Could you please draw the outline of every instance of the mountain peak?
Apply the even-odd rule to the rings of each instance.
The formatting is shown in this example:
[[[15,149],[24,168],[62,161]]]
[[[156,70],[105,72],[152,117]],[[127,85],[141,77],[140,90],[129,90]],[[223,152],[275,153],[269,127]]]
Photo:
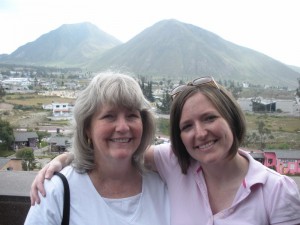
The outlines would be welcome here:
[[[91,23],[87,22],[82,23],[72,24],[64,24],[56,29],[44,34],[34,41],[26,44],[20,47],[7,57],[4,58],[5,61],[23,64],[29,63],[35,65],[46,65],[67,66],[74,65],[78,66],[86,64],[89,61],[96,55],[104,52],[122,43],[114,37],[104,32]]]
[[[119,71],[128,71],[135,74],[142,74],[146,76],[157,77],[163,76],[173,79],[190,80],[196,77],[211,75],[217,79],[228,80],[234,80],[238,82],[247,82],[255,84],[268,84],[276,86],[280,85],[291,86],[295,86],[295,82],[300,74],[281,63],[263,54],[230,42],[213,33],[198,27],[191,24],[183,23],[173,19],[169,19],[158,22],[144,30],[129,41],[106,52],[89,65],[97,71],[109,69],[113,68]]]

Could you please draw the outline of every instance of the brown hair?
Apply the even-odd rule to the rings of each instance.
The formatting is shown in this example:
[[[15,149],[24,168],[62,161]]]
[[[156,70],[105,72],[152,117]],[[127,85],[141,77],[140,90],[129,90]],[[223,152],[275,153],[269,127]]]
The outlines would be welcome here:
[[[187,86],[185,90],[184,90],[176,96],[171,106],[170,119],[170,136],[172,147],[174,153],[177,157],[182,171],[182,173],[186,174],[191,162],[192,158],[187,151],[181,139],[181,132],[179,126],[180,121],[183,107],[186,101],[192,96],[197,93],[201,93],[206,96],[229,125],[233,135],[233,142],[227,158],[232,158],[237,152],[240,145],[243,141],[244,137],[246,133],[246,124],[244,114],[237,102],[231,94],[223,87],[219,84],[219,88],[213,87],[210,85],[202,85],[200,86]]]

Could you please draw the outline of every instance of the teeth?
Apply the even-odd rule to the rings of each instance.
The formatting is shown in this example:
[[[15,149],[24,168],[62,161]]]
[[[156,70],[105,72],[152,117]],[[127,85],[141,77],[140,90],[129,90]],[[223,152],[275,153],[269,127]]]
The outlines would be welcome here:
[[[112,139],[113,142],[124,143],[130,142],[128,141],[131,139],[127,138],[121,138],[117,139]]]
[[[210,142],[204,145],[198,146],[199,149],[203,149],[209,147],[214,144],[214,141],[210,141]]]

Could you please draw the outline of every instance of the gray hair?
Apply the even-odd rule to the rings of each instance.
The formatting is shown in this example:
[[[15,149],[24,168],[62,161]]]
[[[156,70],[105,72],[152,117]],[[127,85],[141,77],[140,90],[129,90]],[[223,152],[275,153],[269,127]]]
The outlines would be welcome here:
[[[131,110],[138,110],[141,115],[143,126],[143,132],[141,142],[133,156],[132,161],[133,165],[142,171],[144,170],[143,163],[143,154],[147,147],[151,145],[154,139],[155,129],[155,124],[154,117],[150,110],[151,105],[145,98],[139,85],[138,82],[128,75],[112,73],[100,73],[94,77],[86,88],[79,94],[74,107],[74,125],[73,148],[75,159],[73,162],[73,166],[80,172],[87,172],[94,168],[95,164],[94,159],[94,151],[92,146],[89,142],[86,131],[90,126],[92,116],[101,107],[106,104],[119,107],[124,107]]]

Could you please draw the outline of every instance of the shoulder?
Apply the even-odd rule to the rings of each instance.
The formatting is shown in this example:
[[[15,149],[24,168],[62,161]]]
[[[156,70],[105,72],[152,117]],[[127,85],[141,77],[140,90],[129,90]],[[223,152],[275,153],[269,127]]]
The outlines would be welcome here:
[[[44,184],[47,195],[48,196],[58,197],[63,195],[64,191],[64,186],[62,180],[59,176],[55,175],[49,180],[45,180]],[[63,169],[60,173],[65,176],[69,183],[69,177],[71,170],[71,169],[67,167]]]
[[[178,160],[175,154],[173,152],[172,147],[169,143],[167,144],[163,144],[155,146],[154,153],[154,159],[156,166],[156,168],[163,180],[165,181],[171,178],[172,177],[176,177],[180,174],[182,174],[180,166],[178,162]]]
[[[155,198],[156,199],[160,199],[163,201],[168,197],[168,193],[166,185],[158,174],[154,172],[145,172],[143,176],[143,192],[142,192],[144,197],[147,196],[151,199]]]
[[[86,185],[90,182],[87,181],[89,180],[88,177],[87,173],[80,173],[72,166],[70,165],[62,169],[60,172],[60,173],[65,176],[69,184],[69,186],[77,186]],[[62,185],[62,179],[57,176],[55,176],[60,182]]]
[[[287,219],[292,222],[288,224],[298,224],[300,220],[299,212],[300,208],[300,198],[299,189],[297,185],[294,180],[287,176],[281,174],[265,166],[259,162],[254,159],[251,155],[246,152],[239,151],[239,153],[247,158],[249,162],[249,167],[248,172],[245,178],[246,184],[246,188],[250,190],[251,195],[256,196],[258,201],[260,201],[265,207],[270,219],[271,224],[281,224],[287,221]]]
[[[256,160],[249,154],[246,152],[239,152],[243,155],[248,159],[249,163],[249,167],[248,172],[245,179],[249,189],[253,186],[261,185],[263,191],[266,195],[271,196],[279,192],[282,196],[286,194],[295,196],[299,195],[299,190],[297,185],[293,179],[285,175],[283,175],[265,166]]]
[[[154,147],[154,151],[170,151],[171,149],[171,144],[169,143],[164,143],[166,144],[162,144],[156,145]]]
[[[143,177],[143,186],[148,188],[152,190],[163,189],[164,189],[166,185],[165,183],[157,172],[147,171],[148,172],[144,172]]]
[[[284,182],[290,183],[290,182],[295,184],[295,183],[292,179],[273,170],[265,166],[261,163],[256,160],[248,153],[244,151],[239,151],[239,153],[248,159],[249,165],[248,172],[246,176],[246,179],[250,185],[251,184],[261,183],[265,185],[269,185],[272,186],[277,183],[286,183]]]
[[[154,147],[154,156],[155,160],[159,159],[159,158],[168,160],[172,160],[177,159],[174,153],[173,152],[172,148],[170,143],[166,143],[168,144],[164,144],[156,145]]]
[[[148,183],[154,183],[152,182],[159,183],[163,183],[163,182],[161,178],[157,172],[147,171],[145,173],[144,171],[143,177],[144,181]]]

